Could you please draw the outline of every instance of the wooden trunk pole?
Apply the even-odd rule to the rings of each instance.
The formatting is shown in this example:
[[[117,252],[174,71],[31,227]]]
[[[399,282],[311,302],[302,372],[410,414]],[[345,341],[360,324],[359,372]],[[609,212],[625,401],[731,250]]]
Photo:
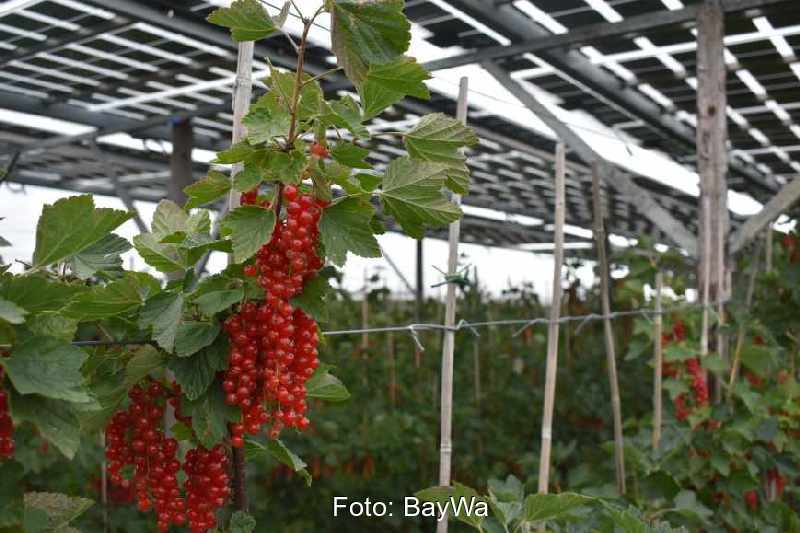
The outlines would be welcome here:
[[[697,58],[698,84],[697,95],[698,117],[697,138],[698,172],[700,176],[702,229],[700,240],[702,244],[700,270],[703,303],[706,307],[713,301],[719,315],[721,327],[725,314],[724,303],[729,297],[730,288],[727,252],[730,218],[727,205],[728,139],[727,121],[726,68],[724,58],[724,14],[719,0],[705,0],[697,15]],[[708,355],[708,307],[704,311],[702,356]],[[715,341],[717,353],[723,354],[726,340],[719,326]]]
[[[600,281],[602,312],[606,316],[603,321],[612,409],[614,428],[615,472],[618,493],[623,496],[626,491],[626,482],[624,458],[624,440],[622,426],[621,404],[616,364],[615,345],[613,328],[610,316],[611,311],[609,294],[610,290],[609,276],[610,270],[607,256],[604,219],[600,185],[600,177],[603,167],[601,163],[595,162],[592,166],[592,183],[594,226]]]
[[[566,162],[565,145],[560,142],[556,145],[554,239],[554,262],[552,296],[550,308],[550,319],[548,329],[548,335],[544,402],[541,432],[541,446],[538,485],[538,492],[544,494],[548,492],[550,467],[550,460],[552,445],[552,432],[557,374],[559,331],[559,321],[562,287],[562,274],[564,246],[565,200],[565,168]]]
[[[447,328],[444,333],[442,352],[441,384],[440,457],[439,486],[449,486],[451,482],[452,436],[453,367],[455,331]],[[449,225],[448,275],[452,276],[456,274],[458,266],[458,246],[460,238],[460,219]],[[451,328],[455,326],[456,304],[456,285],[448,282],[447,288],[445,315],[445,326]],[[466,125],[468,106],[468,78],[464,77],[460,81],[459,95],[457,105],[457,119]],[[448,519],[445,515],[437,524],[437,533],[446,533],[448,529]],[[460,205],[461,199],[460,195],[454,193],[451,199],[455,204]]]
[[[737,379],[741,361],[741,353],[743,346],[746,329],[744,324],[740,324],[737,333],[737,338],[734,353],[734,358],[732,362],[728,384],[728,401],[732,403],[734,385]],[[748,279],[748,284],[746,294],[744,311],[748,313],[751,307],[754,296],[756,278],[759,270],[760,242],[758,243],[755,252]]]
[[[663,279],[663,273],[659,271],[656,275],[655,311],[654,324],[654,391],[653,402],[654,410],[653,421],[652,444],[653,450],[658,450],[660,443],[661,436],[663,407],[662,408],[663,390],[662,376],[663,366],[663,346],[662,342],[663,326],[662,305]]]
[[[247,130],[243,123],[243,118],[248,112],[252,95],[252,69],[254,50],[254,41],[239,42],[236,76],[234,87],[233,106],[233,129],[232,140],[234,144],[246,138]],[[232,448],[232,468],[233,472],[232,481],[234,507],[238,510],[247,512],[248,506],[244,453],[242,448]],[[232,210],[240,206],[240,195],[232,188],[228,199],[229,209]],[[231,180],[242,168],[243,164],[235,164],[231,172]]]

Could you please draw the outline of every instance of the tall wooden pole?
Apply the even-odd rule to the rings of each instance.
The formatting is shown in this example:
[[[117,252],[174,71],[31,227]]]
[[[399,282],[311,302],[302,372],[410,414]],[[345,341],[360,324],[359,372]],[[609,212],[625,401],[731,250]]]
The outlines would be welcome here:
[[[773,267],[773,232],[772,223],[769,223],[765,231],[765,271],[768,273],[772,271]]]
[[[441,382],[440,459],[439,486],[449,486],[451,482],[452,436],[453,369],[453,363],[455,331],[447,328],[444,333],[442,356]],[[448,273],[451,277],[456,274],[458,266],[458,246],[460,238],[460,220],[450,224],[449,231]],[[452,329],[455,325],[456,301],[456,285],[448,282],[447,288],[445,315],[445,326]],[[461,78],[457,108],[457,119],[466,125],[468,106],[468,77]],[[437,524],[437,533],[446,533],[448,529],[448,517],[444,516]],[[461,202],[461,195],[453,194],[451,200],[459,206]]]
[[[655,305],[654,332],[654,381],[653,404],[654,413],[653,418],[652,444],[653,450],[658,450],[660,445],[663,409],[662,405],[663,393],[662,373],[663,371],[663,346],[662,342],[663,328],[662,303],[663,281],[663,273],[660,271],[656,273],[655,290]]]
[[[727,204],[728,136],[726,111],[727,107],[726,82],[727,72],[724,59],[724,13],[719,0],[705,0],[697,16],[697,68],[698,86],[697,95],[698,117],[697,137],[698,171],[700,177],[702,225],[701,230],[700,285],[705,305],[715,302],[721,326],[725,316],[724,302],[728,299],[730,292],[729,267],[727,255],[730,218]],[[726,340],[719,327],[716,338],[716,350],[724,355]],[[708,351],[708,321],[706,308],[704,316],[705,355]]]
[[[610,270],[607,256],[605,228],[600,185],[600,174],[604,165],[596,161],[592,166],[592,180],[594,229],[599,267],[602,313],[606,316],[603,321],[611,399],[614,428],[615,470],[618,494],[624,495],[626,491],[626,486],[624,456],[624,446],[620,397],[616,363],[614,333],[610,316],[611,311],[609,295],[610,291],[609,284]]]
[[[559,323],[562,288],[562,274],[564,246],[565,200],[565,168],[566,164],[565,145],[559,141],[556,147],[555,173],[554,260],[553,282],[548,335],[544,403],[541,431],[541,446],[538,485],[538,493],[547,494],[549,485],[550,461],[552,446],[552,432],[558,359]]]
[[[193,183],[192,153],[194,137],[192,124],[190,119],[181,119],[172,122],[172,152],[170,158],[170,179],[167,186],[169,199],[180,205],[184,204],[187,199],[183,189]]]
[[[252,95],[252,67],[254,51],[254,42],[248,41],[239,43],[237,64],[236,79],[234,87],[233,106],[233,129],[232,140],[234,144],[246,138],[247,130],[243,123],[243,118],[248,112]],[[248,503],[246,489],[246,477],[244,455],[242,448],[232,448],[233,460],[233,495],[234,505],[237,510],[247,511]],[[229,195],[229,209],[232,210],[240,206],[240,196],[233,188]],[[242,164],[235,164],[232,169],[231,178],[242,169]]]

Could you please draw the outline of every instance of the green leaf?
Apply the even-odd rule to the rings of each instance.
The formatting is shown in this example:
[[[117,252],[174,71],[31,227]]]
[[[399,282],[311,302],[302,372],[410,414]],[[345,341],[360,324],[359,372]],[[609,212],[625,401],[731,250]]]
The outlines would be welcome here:
[[[141,348],[131,357],[126,366],[125,371],[124,387],[126,390],[142,381],[148,375],[164,367],[166,360],[162,352],[153,347],[148,345]]]
[[[255,518],[243,511],[235,511],[231,517],[230,523],[229,525],[230,533],[253,533],[257,524]]]
[[[364,118],[358,103],[351,97],[347,95],[336,101],[331,102],[327,106],[327,112],[323,115],[322,119],[326,124],[340,128],[344,128],[351,132],[356,138],[363,139],[367,139],[371,136],[368,130],[363,124]]]
[[[560,519],[565,517],[574,510],[587,505],[594,501],[594,498],[573,493],[562,493],[558,494],[533,494],[526,497],[524,505],[523,517],[525,521],[536,522]]]
[[[52,337],[67,342],[71,342],[74,338],[77,331],[79,320],[64,316],[61,312],[47,311],[35,315],[30,318],[26,324],[28,328],[34,335]]]
[[[345,166],[353,168],[367,169],[371,169],[372,165],[363,160],[370,154],[369,150],[358,146],[348,141],[339,141],[333,148],[331,152],[333,159]]]
[[[460,208],[445,197],[442,191],[445,179],[443,172],[444,168],[442,164],[414,160],[407,157],[401,157],[394,160],[387,168],[383,184],[383,191],[380,198],[386,214],[393,217],[406,233],[415,238],[423,238],[425,226],[444,226],[460,218],[462,213]]]
[[[704,523],[714,513],[698,501],[694,491],[687,490],[683,490],[674,497],[674,505],[677,512],[689,518],[696,519]]]
[[[69,266],[72,272],[80,279],[87,279],[99,272],[121,271],[122,267],[122,260],[121,255],[132,248],[131,244],[125,239],[111,232],[94,244],[69,259]]]
[[[729,370],[729,366],[727,362],[720,355],[716,354],[712,354],[700,359],[702,367],[712,372],[716,373],[725,372]]]
[[[467,194],[469,187],[469,172],[465,163],[465,155],[461,152],[463,148],[476,145],[478,141],[477,136],[473,130],[452,117],[437,113],[424,116],[414,128],[405,135],[405,143],[410,158],[444,164],[447,177],[446,186],[458,194]]]
[[[0,298],[0,319],[11,324],[21,324],[25,322],[25,316],[28,312],[21,307],[10,301]]]
[[[29,337],[13,348],[11,356],[7,358],[0,358],[0,364],[4,367],[16,390],[21,394],[39,394],[46,397],[71,402],[86,403],[92,401],[84,386],[84,379],[80,370],[89,355],[81,349],[57,339],[45,337]]]
[[[370,67],[365,81],[360,92],[363,105],[365,118],[371,118],[379,115],[388,107],[400,101],[407,95],[426,100],[430,99],[430,93],[424,81],[430,79],[430,74],[414,58],[402,57],[386,64],[375,64]]]
[[[33,492],[29,492],[24,495],[24,502],[26,509],[37,509],[45,512],[48,522],[48,527],[50,530],[57,531],[67,526],[73,521],[94,505],[93,501],[87,498],[73,497],[63,494],[55,493]]]
[[[289,130],[291,125],[291,116],[287,109],[277,106],[261,107],[251,111],[244,117],[243,122],[247,128],[248,134],[248,140],[251,144],[268,143],[272,142],[276,137],[288,137]]]
[[[224,174],[213,170],[208,173],[207,177],[183,189],[188,199],[186,205],[186,209],[191,209],[214,201],[224,196],[230,191],[231,185],[230,179]]]
[[[227,369],[228,357],[228,345],[226,337],[220,336],[217,341],[190,357],[180,358],[170,358],[168,368],[174,373],[176,381],[180,385],[183,392],[189,400],[196,400],[205,393],[209,386],[213,381],[217,372]]]
[[[225,404],[224,393],[218,379],[206,391],[203,395],[196,400],[184,402],[186,416],[192,417],[192,425],[199,442],[206,448],[211,449],[227,435],[227,426],[229,422],[238,422],[241,418],[241,411],[236,407]]]
[[[230,234],[233,244],[233,258],[236,263],[242,263],[254,255],[260,247],[267,243],[271,237],[275,223],[275,211],[256,206],[242,206],[228,213],[222,223],[222,230]]]
[[[155,210],[151,224],[151,233],[160,241],[165,237],[174,233],[184,231],[188,231],[189,214],[174,202],[170,200],[161,200]]]
[[[49,518],[46,512],[41,509],[24,507],[23,526],[25,533],[43,533],[47,531],[49,524]]]
[[[315,398],[331,402],[338,402],[345,401],[350,398],[350,393],[342,382],[328,371],[333,367],[326,365],[320,365],[306,383],[307,395],[308,398]]]
[[[388,63],[403,55],[409,47],[411,38],[410,23],[403,14],[404,0],[338,0],[332,4],[332,49],[337,57],[339,66],[343,68],[347,76],[357,87],[366,79],[368,69],[371,65]]]
[[[33,259],[33,267],[38,268],[54,264],[66,258],[80,253],[99,241],[130,218],[132,214],[125,211],[103,208],[95,208],[91,194],[60,199],[52,205],[45,205],[38,223],[36,233],[36,244]]]
[[[750,344],[744,347],[741,352],[741,356],[742,364],[749,370],[760,376],[768,376],[777,365],[778,363],[774,350],[767,346]]]
[[[330,293],[331,288],[328,280],[336,275],[334,267],[325,267],[316,276],[305,283],[301,294],[292,298],[290,303],[294,306],[299,308],[312,317],[318,322],[327,322],[328,316],[327,299]]]
[[[258,442],[248,439],[245,443],[245,458],[249,460],[262,459],[260,458],[271,457],[277,461],[289,467],[296,473],[300,474],[305,480],[307,486],[310,486],[312,480],[310,475],[306,469],[306,463],[298,456],[288,449],[280,439],[268,440],[266,446]]]
[[[104,286],[95,286],[88,292],[81,294],[64,309],[65,316],[83,321],[99,320],[126,313],[140,307],[149,293],[158,291],[158,285],[156,281],[145,274],[135,273],[126,273],[125,277]]]
[[[242,141],[233,145],[228,149],[217,153],[217,158],[211,163],[220,164],[233,164],[243,162],[254,155],[256,148],[248,144],[247,141]]]
[[[290,152],[277,151],[269,152],[269,157],[264,160],[260,169],[264,174],[264,178],[268,181],[278,181],[282,183],[296,185],[300,183],[303,170],[306,166],[307,160],[305,154],[297,149]]]
[[[59,310],[78,294],[88,290],[84,285],[71,285],[61,282],[53,281],[41,275],[14,276],[7,273],[0,276],[0,297],[11,302],[24,309],[31,314],[47,311],[55,311]]]
[[[475,512],[475,505],[479,502],[485,502],[485,499],[479,496],[475,490],[464,485],[454,482],[452,486],[438,486],[425,489],[416,493],[415,496],[422,501],[428,502],[432,502],[443,505],[448,505],[448,516],[468,524],[478,529],[484,519]],[[460,502],[464,502],[458,513],[456,513],[456,509],[450,504],[451,501]],[[470,509],[473,509],[473,514],[468,514]]]
[[[372,231],[370,223],[375,211],[371,204],[354,197],[347,197],[337,201],[323,211],[323,215],[320,221],[320,238],[327,256],[337,265],[344,266],[348,251],[362,257],[381,257],[381,249]]]
[[[233,186],[236,191],[245,192],[252,190],[259,186],[263,180],[263,176],[261,170],[253,164],[249,162],[246,162],[243,169],[234,176]]]
[[[181,422],[175,422],[170,429],[174,438],[179,441],[190,441],[194,439],[194,433],[192,428]]]
[[[689,359],[693,359],[697,357],[697,351],[683,344],[671,344],[665,348],[663,353],[664,357],[664,361],[671,362],[678,362],[685,361]]]
[[[260,40],[279,30],[283,23],[281,19],[286,19],[284,14],[273,19],[258,0],[236,0],[227,8],[220,8],[214,11],[206,19],[213,24],[231,29],[232,39],[237,42]]]
[[[132,240],[137,251],[144,261],[150,266],[163,273],[169,273],[181,271],[187,268],[187,263],[185,258],[175,244],[162,244],[157,237],[150,233],[138,234]]]
[[[53,444],[68,459],[73,459],[80,445],[79,423],[70,403],[47,398],[37,395],[23,395],[15,394],[12,398],[12,411],[15,419],[19,422],[29,422],[34,425],[42,436]]]
[[[220,331],[220,325],[216,322],[188,321],[179,323],[175,337],[175,354],[179,357],[187,357],[210,345],[217,337]]]
[[[209,292],[198,297],[195,302],[202,313],[207,316],[212,316],[215,314],[226,310],[237,303],[241,302],[244,298],[244,290],[241,286],[235,288]]]
[[[139,326],[146,330],[152,328],[152,339],[168,352],[172,352],[175,345],[175,341],[183,311],[184,303],[183,295],[179,293],[162,292],[147,300],[140,313]]]

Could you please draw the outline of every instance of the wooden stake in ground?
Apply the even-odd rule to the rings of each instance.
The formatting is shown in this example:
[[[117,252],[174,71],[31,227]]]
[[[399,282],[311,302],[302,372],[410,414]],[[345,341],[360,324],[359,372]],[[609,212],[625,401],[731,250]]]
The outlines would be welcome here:
[[[254,51],[254,42],[249,41],[239,43],[236,77],[234,88],[233,107],[233,128],[232,141],[234,145],[247,137],[247,130],[243,123],[243,117],[248,113],[252,94],[252,67]],[[232,448],[233,472],[232,480],[234,505],[237,510],[247,511],[248,505],[246,487],[244,454],[242,448]],[[240,206],[240,195],[232,188],[228,201],[230,210]],[[233,165],[231,180],[242,168],[242,164]]]
[[[439,486],[449,486],[451,481],[452,433],[453,362],[455,331],[447,328],[444,333],[442,352],[442,363],[441,378],[440,463]],[[460,220],[450,224],[449,233],[448,275],[453,276],[457,274],[458,260],[458,246],[460,238]],[[452,283],[447,283],[447,290],[445,316],[445,326],[451,328],[455,326],[456,303],[456,285]],[[468,103],[468,78],[464,77],[460,81],[460,86],[457,109],[457,117],[464,125],[467,119]],[[437,524],[437,533],[446,533],[448,529],[448,519],[445,515]],[[458,205],[461,201],[460,195],[453,194],[451,200]]]
[[[601,197],[600,180],[600,174],[605,166],[601,163],[595,162],[592,166],[592,188],[593,194],[594,228],[598,261],[599,265],[602,312],[607,317],[603,320],[612,410],[614,429],[615,469],[618,494],[624,495],[626,491],[626,482],[624,458],[624,445],[622,425],[621,407],[616,362],[614,334],[610,316],[609,277],[609,266],[607,256],[604,219]]]
[[[559,320],[561,303],[565,213],[565,169],[566,163],[565,146],[562,142],[556,145],[555,178],[554,251],[554,264],[552,294],[548,332],[547,356],[543,414],[541,430],[541,446],[538,485],[538,492],[544,494],[548,492],[549,483],[550,461],[552,446],[552,431],[558,362]]]
[[[662,341],[663,327],[662,306],[663,278],[663,272],[656,272],[655,291],[654,343],[654,385],[653,406],[654,410],[653,419],[652,446],[654,451],[659,449],[661,436],[662,422],[662,412],[663,386],[662,381],[663,359],[663,346]]]
[[[766,242],[765,251],[765,261],[766,259],[765,271],[768,273],[772,271],[773,267],[773,232],[772,225],[773,224],[769,223],[765,231],[765,244]]]
[[[368,300],[369,294],[369,279],[367,270],[365,267],[363,276],[364,282],[363,289],[363,293],[361,305],[361,315],[362,329],[366,330],[368,328],[369,320],[369,304]],[[361,346],[361,350],[365,353],[369,347],[369,336],[367,332],[362,333]]]

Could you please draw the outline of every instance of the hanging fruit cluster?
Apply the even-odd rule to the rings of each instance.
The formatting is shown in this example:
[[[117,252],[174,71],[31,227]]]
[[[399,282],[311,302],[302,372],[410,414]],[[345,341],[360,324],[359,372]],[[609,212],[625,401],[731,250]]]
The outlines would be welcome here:
[[[245,274],[256,278],[265,295],[262,303],[247,302],[225,321],[225,330],[231,339],[228,366],[224,376],[223,386],[228,404],[238,406],[242,412],[242,421],[231,426],[231,444],[235,447],[242,447],[244,434],[256,435],[264,425],[269,424],[269,436],[276,439],[284,428],[306,429],[310,423],[305,414],[307,409],[305,384],[319,364],[317,348],[318,334],[316,322],[301,310],[293,307],[289,301],[302,292],[304,284],[318,272],[324,263],[317,253],[319,234],[318,222],[327,203],[300,192],[297,187],[289,185],[283,189],[282,199],[285,204],[286,218],[278,221],[269,242],[257,252],[255,265],[245,267]],[[256,203],[258,198],[252,192],[242,197],[243,203]]]
[[[178,526],[188,523],[192,532],[203,532],[216,527],[215,512],[227,502],[230,490],[226,467],[228,459],[220,445],[210,452],[202,447],[188,451],[183,466],[178,458],[178,441],[164,435],[163,426],[164,411],[168,401],[174,406],[180,392],[177,388],[169,390],[157,381],[150,380],[143,386],[136,385],[129,392],[130,403],[128,408],[114,414],[106,428],[106,454],[109,479],[113,485],[128,488],[131,482],[123,476],[123,469],[133,467],[133,485],[139,510],[143,512],[156,511],[158,531],[167,531],[172,524]],[[181,491],[178,482],[178,474],[182,470],[188,475]],[[184,423],[191,420],[181,417]]]
[[[12,457],[15,449],[15,444],[13,436],[13,423],[10,415],[8,395],[3,385],[4,375],[4,370],[0,367],[0,461],[7,459]]]
[[[674,398],[673,403],[677,420],[684,421],[689,417],[694,409],[708,404],[709,394],[707,378],[698,358],[692,358],[685,361],[683,370],[677,363],[663,362],[663,376],[673,378],[678,378],[682,375],[686,375],[690,381],[692,389],[691,396],[685,393],[680,394]],[[686,326],[682,320],[678,319],[674,322],[671,332],[663,334],[661,341],[664,346],[674,343],[683,342],[686,338]]]

